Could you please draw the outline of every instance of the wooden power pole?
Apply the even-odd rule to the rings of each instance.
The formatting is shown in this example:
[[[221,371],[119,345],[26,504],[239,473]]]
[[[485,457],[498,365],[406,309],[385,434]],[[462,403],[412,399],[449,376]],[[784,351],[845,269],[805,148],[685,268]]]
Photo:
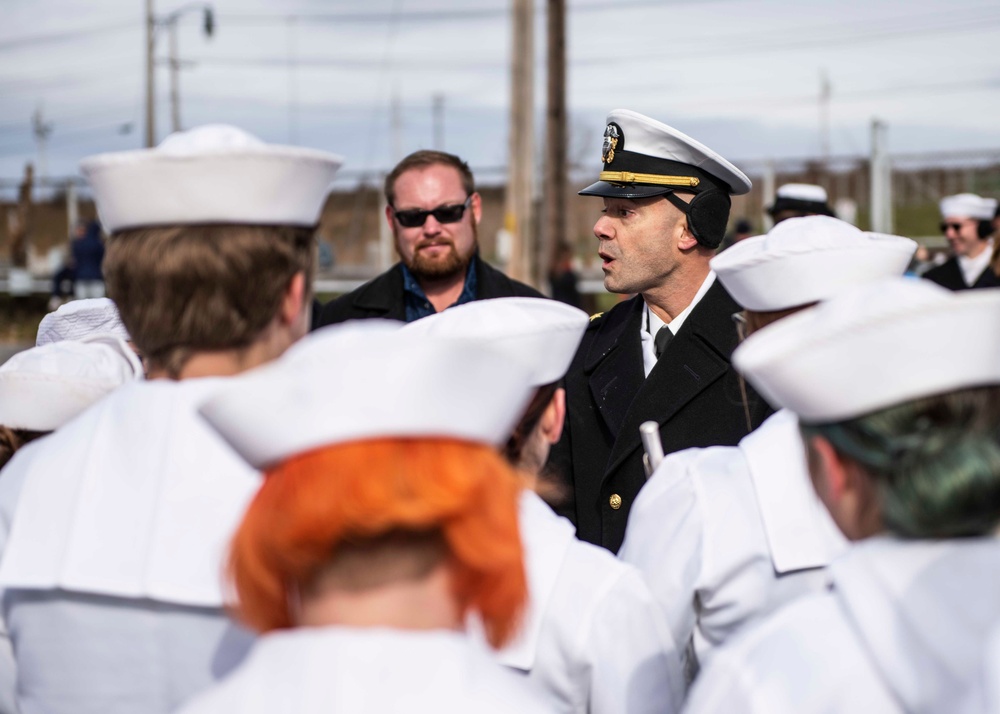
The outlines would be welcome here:
[[[533,0],[513,0],[512,26],[513,34],[511,73],[511,103],[508,173],[504,227],[510,235],[510,256],[508,271],[510,277],[525,282],[534,282],[532,239],[533,218],[532,214],[533,120],[534,63],[533,58]]]
[[[146,0],[146,94],[145,99],[146,111],[145,144],[148,149],[154,147],[156,142],[155,115],[155,21],[153,9],[153,0]]]
[[[567,199],[567,126],[566,91],[566,11],[565,0],[547,0],[547,95],[545,160],[543,190],[543,204],[544,228],[538,254],[537,284],[544,285],[553,262],[558,247],[567,241],[566,203]]]

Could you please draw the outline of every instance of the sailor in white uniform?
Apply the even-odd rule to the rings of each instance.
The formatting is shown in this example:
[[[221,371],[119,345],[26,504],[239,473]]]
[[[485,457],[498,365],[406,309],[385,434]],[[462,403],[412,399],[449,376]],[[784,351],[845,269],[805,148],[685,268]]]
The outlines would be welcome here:
[[[692,449],[668,455],[641,491],[630,517],[620,558],[639,567],[668,616],[674,639],[685,649],[687,677],[692,678],[716,648],[747,623],[798,596],[825,586],[823,569],[846,544],[812,491],[794,413],[779,411],[735,447]],[[855,284],[902,274],[917,246],[910,239],[867,233],[827,215],[786,219],[767,234],[742,241],[713,259],[712,266],[722,284],[746,311],[739,316],[752,329],[769,329],[766,325]]]
[[[691,691],[687,712],[706,712],[983,712],[977,689],[991,632],[1000,621],[1000,540],[995,535],[1000,516],[1000,369],[1000,293],[985,291],[953,294],[926,281],[899,279],[856,288],[750,337],[734,354],[737,365],[762,395],[798,414],[816,491],[840,529],[854,544],[829,567],[830,590],[803,597],[740,635],[717,652]]]
[[[236,609],[243,620],[263,632],[245,663],[224,681],[182,709],[184,714],[334,714],[338,712],[536,713],[550,710],[530,682],[495,663],[484,642],[463,632],[466,620],[478,619],[491,646],[500,646],[513,636],[528,595],[516,518],[520,479],[496,451],[532,394],[526,370],[501,351],[470,341],[431,339],[399,330],[399,323],[372,320],[325,328],[309,336],[276,363],[234,380],[232,385],[206,403],[201,412],[251,465],[264,469],[267,477],[234,536],[229,569],[238,599]]]
[[[224,549],[261,477],[197,417],[196,406],[229,376],[275,358],[308,329],[314,228],[340,157],[298,148],[269,146],[234,127],[215,125],[169,136],[157,149],[99,155],[82,162],[109,240],[104,266],[109,292],[133,341],[147,360],[149,379],[122,388],[39,444],[16,455],[0,479],[0,586],[5,592],[3,607],[18,666],[17,697],[22,714],[169,712],[232,668],[243,656],[253,638],[226,617],[220,574]]]
[[[577,540],[572,523],[556,514],[532,489],[522,492],[519,512],[530,596],[524,627],[519,637],[498,652],[499,662],[525,673],[545,691],[554,712],[603,714],[678,711],[683,688],[679,656],[664,617],[640,573],[602,548]],[[559,439],[565,414],[565,393],[557,384],[567,370],[589,321],[586,313],[555,301],[526,298],[500,298],[461,305],[408,325],[405,329],[432,338],[451,337],[480,341],[507,351],[510,360],[529,366],[534,397],[504,450],[508,460],[532,477],[539,477],[551,445]]]

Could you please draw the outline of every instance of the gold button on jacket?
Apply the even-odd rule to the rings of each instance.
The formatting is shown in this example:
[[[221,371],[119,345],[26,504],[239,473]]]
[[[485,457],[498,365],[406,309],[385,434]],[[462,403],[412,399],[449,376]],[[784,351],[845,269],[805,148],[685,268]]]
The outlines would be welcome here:
[[[622,497],[618,494],[612,494],[609,499],[609,504],[612,509],[617,510],[621,508],[622,502]]]

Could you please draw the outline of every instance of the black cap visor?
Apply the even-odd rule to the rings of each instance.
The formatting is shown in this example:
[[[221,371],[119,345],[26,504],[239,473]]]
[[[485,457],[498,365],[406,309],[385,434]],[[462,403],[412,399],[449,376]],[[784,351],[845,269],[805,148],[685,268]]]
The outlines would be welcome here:
[[[691,192],[690,188],[639,184],[623,184],[598,181],[580,191],[577,195],[620,198],[645,198],[663,195],[678,190]]]

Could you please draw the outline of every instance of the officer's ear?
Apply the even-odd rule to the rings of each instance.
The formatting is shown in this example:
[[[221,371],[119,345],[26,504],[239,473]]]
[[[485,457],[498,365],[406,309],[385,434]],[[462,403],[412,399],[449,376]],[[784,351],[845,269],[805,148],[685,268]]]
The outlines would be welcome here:
[[[689,216],[684,216],[678,220],[677,229],[679,234],[677,241],[677,246],[680,251],[689,251],[695,249],[699,244],[699,242],[692,232],[688,224]]]

